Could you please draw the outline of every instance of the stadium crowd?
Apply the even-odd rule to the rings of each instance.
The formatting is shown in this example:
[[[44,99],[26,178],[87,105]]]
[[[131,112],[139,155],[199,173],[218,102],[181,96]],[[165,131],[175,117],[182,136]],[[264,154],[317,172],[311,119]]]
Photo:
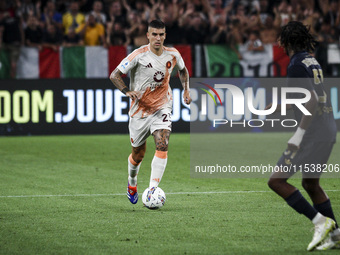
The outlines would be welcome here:
[[[18,59],[20,46],[47,47],[57,50],[59,46],[67,47],[81,45],[89,46],[100,45],[107,47],[111,45],[132,45],[136,47],[149,43],[146,37],[148,22],[154,19],[161,19],[166,25],[167,33],[166,44],[225,44],[231,46],[237,53],[237,44],[247,44],[249,50],[256,51],[263,50],[262,44],[275,43],[280,27],[286,24],[291,20],[298,20],[310,26],[312,32],[321,44],[339,42],[340,22],[340,5],[339,0],[225,0],[81,0],[77,1],[63,0],[0,0],[0,47],[9,50],[12,60]]]

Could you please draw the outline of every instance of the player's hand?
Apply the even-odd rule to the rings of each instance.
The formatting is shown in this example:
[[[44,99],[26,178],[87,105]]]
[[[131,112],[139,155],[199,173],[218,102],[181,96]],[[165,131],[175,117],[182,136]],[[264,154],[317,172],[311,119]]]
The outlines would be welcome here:
[[[304,135],[305,134],[305,130],[299,127],[298,127],[296,131],[293,136],[289,139],[288,144],[288,149],[292,151],[295,151],[299,149]]]
[[[126,92],[126,96],[128,96],[131,100],[135,100],[137,99],[138,101],[141,97],[141,93],[138,91],[128,91],[130,92]]]
[[[287,150],[289,150],[293,152],[298,150],[299,148],[300,147],[294,144],[288,143]]]
[[[189,90],[184,90],[183,96],[184,102],[188,105],[191,103],[192,99],[191,99]]]

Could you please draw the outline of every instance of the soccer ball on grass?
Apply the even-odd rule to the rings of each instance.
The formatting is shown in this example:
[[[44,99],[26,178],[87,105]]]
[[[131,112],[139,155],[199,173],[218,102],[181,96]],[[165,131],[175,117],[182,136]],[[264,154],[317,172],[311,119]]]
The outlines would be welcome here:
[[[148,208],[149,209],[158,209],[162,207],[164,205],[166,198],[164,191],[159,187],[151,187],[153,188],[148,188],[143,192],[142,199],[144,206]]]

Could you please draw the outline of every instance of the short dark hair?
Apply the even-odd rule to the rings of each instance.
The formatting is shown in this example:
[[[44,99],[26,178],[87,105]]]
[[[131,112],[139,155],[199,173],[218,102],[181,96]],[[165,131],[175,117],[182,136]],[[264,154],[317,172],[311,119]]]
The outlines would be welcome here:
[[[161,20],[157,19],[158,20],[153,20],[149,23],[149,27],[155,28],[157,29],[161,29],[165,28],[165,25]]]
[[[310,31],[310,27],[305,26],[304,24],[298,21],[290,21],[287,25],[283,26],[279,35],[279,39],[280,43],[286,50],[286,51],[291,50],[295,52],[302,51],[306,51],[310,53],[312,53],[315,49],[316,43],[317,43],[314,38],[311,34]]]

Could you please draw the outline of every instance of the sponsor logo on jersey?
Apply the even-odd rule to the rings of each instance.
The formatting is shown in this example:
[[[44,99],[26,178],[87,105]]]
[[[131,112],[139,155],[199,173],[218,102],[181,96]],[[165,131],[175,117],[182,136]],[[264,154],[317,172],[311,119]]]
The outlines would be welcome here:
[[[144,67],[148,68],[152,68],[153,67],[151,63],[150,63]]]
[[[129,62],[127,61],[120,66],[124,69],[129,65]]]
[[[163,81],[164,77],[165,76],[163,72],[159,71],[157,71],[154,75],[153,79],[155,80],[153,81],[159,82]]]

